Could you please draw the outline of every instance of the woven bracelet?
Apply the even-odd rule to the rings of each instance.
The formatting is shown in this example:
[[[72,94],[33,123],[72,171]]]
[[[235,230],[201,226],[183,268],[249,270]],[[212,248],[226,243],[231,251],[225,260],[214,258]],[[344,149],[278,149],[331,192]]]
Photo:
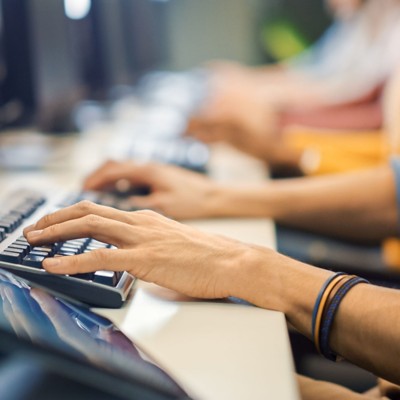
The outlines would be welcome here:
[[[343,272],[338,272],[329,277],[322,287],[317,297],[314,307],[312,317],[312,327],[311,331],[313,340],[314,342],[315,334],[315,330],[316,320],[322,297],[328,286],[336,277],[346,274]]]
[[[337,311],[341,302],[350,289],[357,285],[361,283],[369,283],[368,281],[362,278],[358,277],[354,277],[349,280],[343,284],[335,294],[330,303],[328,304],[326,313],[324,313],[323,320],[321,326],[320,336],[319,341],[319,346],[321,354],[325,356],[328,360],[336,361],[338,355],[332,351],[329,346],[329,341],[330,331]]]

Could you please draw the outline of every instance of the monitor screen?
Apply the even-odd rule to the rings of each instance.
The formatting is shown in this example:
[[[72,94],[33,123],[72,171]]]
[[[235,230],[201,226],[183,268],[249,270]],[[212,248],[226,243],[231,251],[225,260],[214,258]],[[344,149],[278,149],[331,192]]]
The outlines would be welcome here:
[[[74,46],[69,29],[67,16],[65,15],[64,2],[60,0],[29,0],[28,5],[31,54],[32,60],[32,73],[33,77],[36,107],[36,119],[40,129],[47,131],[64,131],[73,130],[74,127],[71,120],[71,111],[78,101],[85,97],[85,87],[80,76],[77,59],[74,55]]]
[[[0,128],[3,123],[2,108],[2,107],[4,103],[4,86],[6,73],[6,69],[4,49],[4,30],[3,15],[2,6],[3,8],[2,0],[0,0]]]
[[[0,0],[0,112],[0,128],[3,126],[14,125],[27,122],[31,116],[34,102],[33,95],[32,78],[30,72],[30,65],[27,20],[26,0]]]
[[[88,17],[91,21],[91,25],[93,56],[97,78],[97,84],[105,92],[119,85],[133,85],[141,75],[155,68],[160,68],[165,57],[166,47],[165,33],[163,24],[164,18],[164,8],[162,3],[145,0],[115,0],[111,2],[107,0],[92,0]],[[93,74],[88,80],[93,82]]]
[[[9,103],[10,116],[14,115],[19,108],[18,122],[32,122],[43,132],[68,132],[76,130],[73,115],[76,106],[80,101],[88,99],[101,100],[109,100],[113,88],[120,86],[133,86],[142,73],[160,66],[165,51],[163,29],[163,3],[144,0],[0,0],[3,18],[2,31],[0,41],[0,75],[2,103]]]
[[[108,320],[92,312],[87,308],[74,304],[52,294],[43,289],[33,287],[27,282],[10,273],[0,270],[0,332],[6,331],[33,344],[49,351],[55,351],[68,358],[77,360],[81,363],[90,365],[105,372],[121,377],[128,382],[150,388],[156,392],[163,393],[170,398],[187,398],[186,394],[171,377],[147,357],[120,331]]]

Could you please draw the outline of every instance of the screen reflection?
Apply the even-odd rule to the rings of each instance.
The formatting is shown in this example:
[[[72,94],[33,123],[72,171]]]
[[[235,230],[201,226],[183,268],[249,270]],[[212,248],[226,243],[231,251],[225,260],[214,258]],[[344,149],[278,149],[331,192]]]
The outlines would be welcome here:
[[[184,393],[176,383],[163,371],[157,366],[144,358],[131,341],[108,320],[93,313],[88,309],[70,303],[49,293],[42,289],[30,286],[27,282],[5,271],[0,270],[0,328],[11,330],[19,337],[49,348],[54,348],[79,358],[102,369],[121,374],[127,378],[131,377],[145,384],[155,385],[161,389],[166,389],[180,395]]]

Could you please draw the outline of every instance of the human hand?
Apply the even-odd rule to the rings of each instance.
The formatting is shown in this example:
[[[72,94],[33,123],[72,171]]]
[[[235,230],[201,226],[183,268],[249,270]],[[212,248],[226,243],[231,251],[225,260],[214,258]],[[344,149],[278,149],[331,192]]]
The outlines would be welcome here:
[[[192,297],[205,298],[222,298],[237,294],[243,280],[242,260],[252,247],[224,237],[207,234],[164,217],[152,211],[125,212],[84,201],[46,216],[39,220],[36,224],[25,229],[24,234],[30,243],[34,246],[85,237],[90,237],[114,245],[117,249],[102,249],[74,256],[49,258],[43,262],[43,267],[51,273],[64,274],[76,274],[99,270],[125,270],[140,279],[160,285]]]
[[[137,207],[154,209],[170,217],[177,219],[200,218],[214,215],[215,198],[218,192],[218,185],[202,175],[173,166],[157,164],[140,164],[129,161],[125,162],[108,161],[90,175],[85,181],[83,186],[84,190],[95,190],[114,189],[123,180],[133,187],[146,186],[150,188],[150,194],[145,196],[132,196],[132,203]]]
[[[187,134],[207,143],[221,141],[227,142],[240,150],[262,159],[268,159],[273,153],[271,147],[274,142],[279,120],[278,112],[265,100],[264,90],[260,89],[259,73],[250,70],[228,65],[228,66],[218,64],[211,72],[210,94],[204,105],[190,117],[187,128]]]

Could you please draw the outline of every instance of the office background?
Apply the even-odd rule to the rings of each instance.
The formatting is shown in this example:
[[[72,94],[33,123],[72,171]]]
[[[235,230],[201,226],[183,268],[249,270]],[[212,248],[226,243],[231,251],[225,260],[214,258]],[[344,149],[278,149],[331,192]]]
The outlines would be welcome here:
[[[0,0],[0,126],[17,126],[34,123],[43,131],[69,131],[74,128],[68,121],[65,109],[70,110],[75,103],[83,99],[107,100],[113,87],[121,85],[135,85],[142,75],[153,70],[185,70],[197,67],[210,60],[227,59],[254,65],[260,64],[291,56],[302,50],[320,35],[330,22],[321,0],[308,0],[300,3],[294,0],[171,0],[167,1],[145,0]]]

